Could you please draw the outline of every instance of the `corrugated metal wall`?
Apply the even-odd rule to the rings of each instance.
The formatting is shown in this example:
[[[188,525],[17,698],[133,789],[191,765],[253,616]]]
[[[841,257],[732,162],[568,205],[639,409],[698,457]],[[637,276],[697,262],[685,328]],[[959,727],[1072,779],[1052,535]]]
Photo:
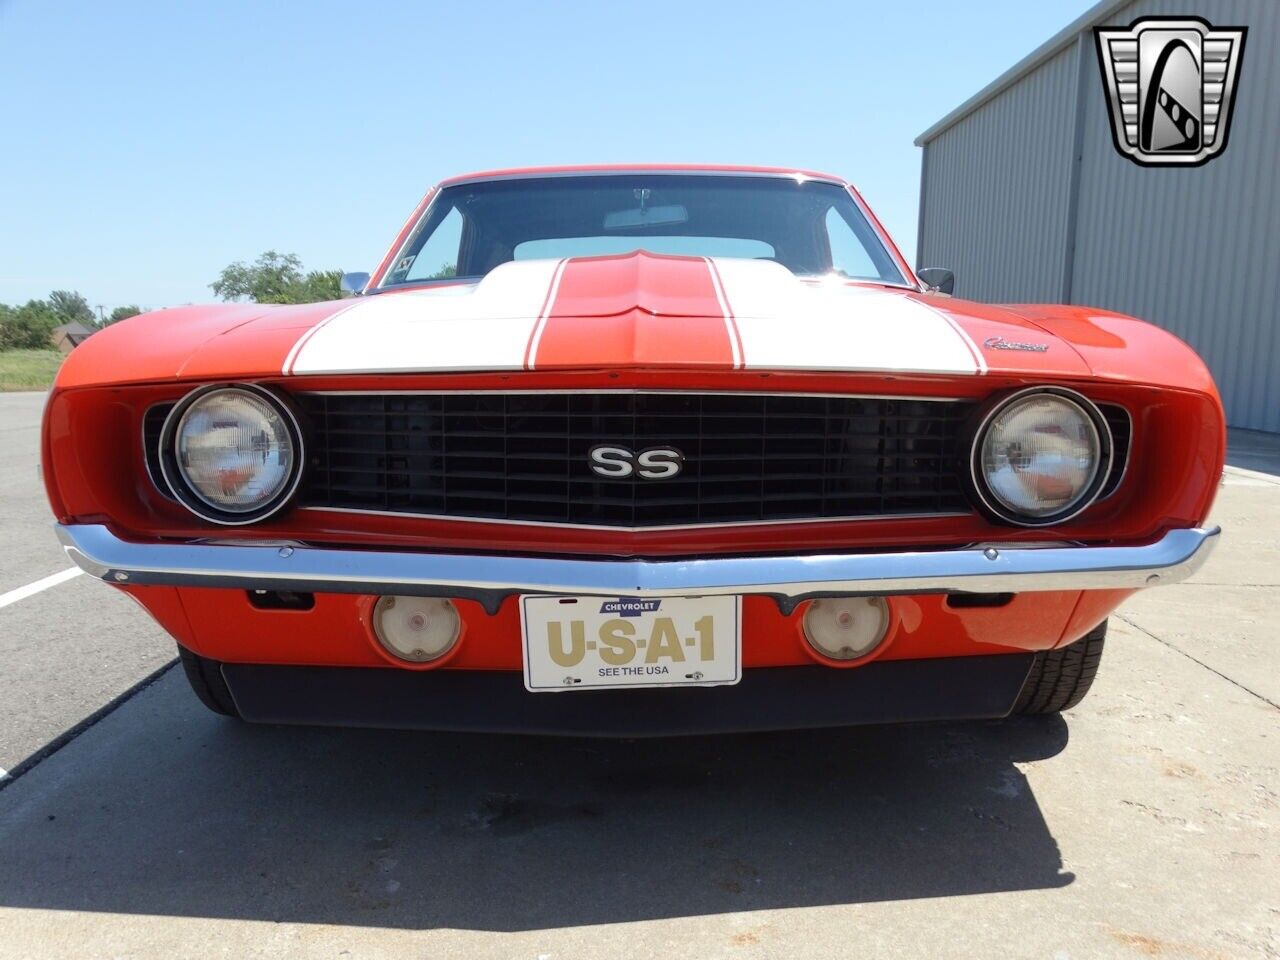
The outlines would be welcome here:
[[[1280,432],[1280,4],[1273,0],[1139,0],[1108,22],[1124,25],[1141,16],[1198,14],[1216,25],[1249,25],[1229,141],[1225,152],[1202,167],[1179,169],[1140,168],[1117,154],[1112,144],[1100,78],[1095,69],[1085,89],[1086,122],[1072,300],[1136,315],[1161,325],[1193,345],[1214,372],[1231,425]]]
[[[1030,302],[1056,300],[1060,292],[1068,202],[1068,176],[1073,127],[1071,114],[1077,81],[1075,48],[1069,48],[931,141],[926,148],[919,266],[947,266],[957,274],[957,295],[974,299]]]
[[[1136,315],[1165,327],[1191,344],[1212,368],[1233,426],[1280,432],[1280,4],[1274,0],[1135,0],[1105,22],[1119,26],[1149,15],[1198,15],[1217,25],[1248,24],[1249,30],[1227,151],[1202,167],[1183,169],[1140,168],[1115,152],[1091,37],[1083,87],[1083,142],[1069,300]],[[920,265],[952,266],[960,295],[988,301],[1061,300],[1068,201],[1076,48],[1071,46],[926,145]],[[1056,115],[1056,129],[1046,129],[1047,118]]]

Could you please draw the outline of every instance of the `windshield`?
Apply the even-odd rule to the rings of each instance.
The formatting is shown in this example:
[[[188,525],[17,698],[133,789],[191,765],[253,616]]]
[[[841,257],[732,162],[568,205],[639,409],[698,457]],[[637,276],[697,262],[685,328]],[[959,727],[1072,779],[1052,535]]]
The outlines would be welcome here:
[[[900,285],[907,282],[847,189],[829,182],[782,177],[629,173],[478,181],[443,188],[398,254],[381,286],[458,279],[479,279],[501,264],[514,260],[619,254],[640,250],[661,254],[756,259],[778,262],[800,277],[830,276]]]

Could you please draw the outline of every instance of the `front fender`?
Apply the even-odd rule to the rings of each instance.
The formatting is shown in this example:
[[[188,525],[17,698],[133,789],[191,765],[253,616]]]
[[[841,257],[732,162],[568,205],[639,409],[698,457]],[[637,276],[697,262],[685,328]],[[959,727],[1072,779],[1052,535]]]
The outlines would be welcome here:
[[[1008,304],[1007,308],[1070,344],[1098,378],[1194,391],[1211,396],[1221,409],[1221,401],[1210,371],[1196,352],[1177,336],[1149,322],[1130,316],[1093,307],[1043,304]]]

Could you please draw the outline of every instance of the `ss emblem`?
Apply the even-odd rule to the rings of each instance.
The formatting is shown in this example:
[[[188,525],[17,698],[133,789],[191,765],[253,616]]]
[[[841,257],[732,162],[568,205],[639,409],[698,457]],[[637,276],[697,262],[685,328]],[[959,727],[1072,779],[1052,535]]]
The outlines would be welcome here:
[[[675,477],[681,472],[684,458],[679,449],[656,447],[647,448],[636,453],[625,447],[609,445],[597,445],[589,451],[588,457],[591,470],[599,476],[615,479],[624,479],[636,475],[645,479],[667,479]]]

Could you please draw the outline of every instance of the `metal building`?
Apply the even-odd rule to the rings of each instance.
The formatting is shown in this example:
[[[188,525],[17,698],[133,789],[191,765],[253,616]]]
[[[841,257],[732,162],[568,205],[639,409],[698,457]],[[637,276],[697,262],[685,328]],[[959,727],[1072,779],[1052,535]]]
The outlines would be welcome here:
[[[949,267],[956,272],[956,295],[989,302],[1057,302],[1092,305],[1131,314],[1161,325],[1192,345],[1208,363],[1216,379],[1232,426],[1280,432],[1280,3],[1275,0],[1104,0],[918,137],[923,153],[917,266]],[[1126,26],[1140,17],[1189,15],[1201,17],[1215,26],[1247,25],[1248,31],[1239,67],[1229,139],[1224,151],[1201,167],[1141,167],[1117,152],[1092,27]]]

